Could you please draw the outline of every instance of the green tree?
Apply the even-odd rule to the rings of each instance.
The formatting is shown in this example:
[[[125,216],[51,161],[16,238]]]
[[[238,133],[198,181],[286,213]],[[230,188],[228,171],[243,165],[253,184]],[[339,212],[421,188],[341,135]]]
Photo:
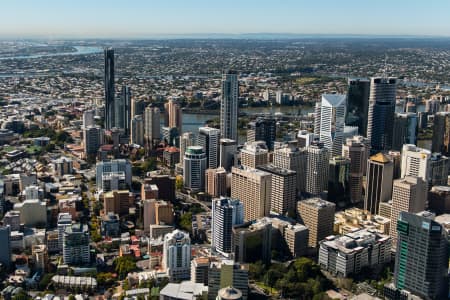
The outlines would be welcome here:
[[[121,256],[123,257],[119,257],[114,260],[115,271],[118,273],[120,278],[124,279],[128,273],[136,269],[136,264],[132,257],[126,256]]]
[[[181,228],[189,232],[191,232],[192,228],[192,213],[190,212],[186,212],[188,213],[183,214],[180,219],[180,223],[179,224]]]

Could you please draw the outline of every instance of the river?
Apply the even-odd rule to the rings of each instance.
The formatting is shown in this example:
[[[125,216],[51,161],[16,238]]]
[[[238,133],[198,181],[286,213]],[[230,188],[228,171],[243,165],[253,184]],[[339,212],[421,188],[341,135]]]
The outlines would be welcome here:
[[[83,55],[94,54],[103,52],[103,48],[99,47],[87,46],[75,46],[73,47],[77,50],[74,52],[63,52],[42,54],[15,56],[0,56],[0,60],[22,59],[34,59],[44,57],[62,56],[69,55]]]

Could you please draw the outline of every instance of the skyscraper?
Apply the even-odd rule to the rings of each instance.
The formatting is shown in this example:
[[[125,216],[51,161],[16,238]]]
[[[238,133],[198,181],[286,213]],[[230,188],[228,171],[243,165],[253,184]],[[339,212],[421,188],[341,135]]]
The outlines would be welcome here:
[[[185,132],[179,137],[180,141],[179,143],[180,153],[180,163],[182,167],[183,165],[184,159],[184,155],[186,151],[186,149],[190,146],[194,146],[195,144],[195,137],[193,133],[191,132]]]
[[[220,160],[220,166],[224,168],[226,171],[230,171],[232,166],[236,164],[235,158],[237,150],[237,144],[235,140],[227,139],[220,139],[219,144]]]
[[[423,211],[426,207],[426,200],[427,193],[426,188],[426,184],[420,177],[406,176],[405,178],[394,180],[393,186],[392,199],[391,220],[391,224],[395,224],[398,219],[401,212],[417,213]],[[397,226],[390,226],[390,234],[394,244],[397,242]]]
[[[211,241],[211,247],[216,251],[225,255],[233,252],[232,241],[232,226],[243,224],[244,218],[244,208],[242,202],[236,199],[228,198],[221,198],[219,199],[213,199],[212,204],[212,225],[211,230],[212,234]]]
[[[184,186],[190,190],[199,191],[203,190],[205,182],[205,173],[207,166],[207,160],[205,152],[201,146],[189,146],[186,151],[184,157],[183,174],[184,182]]]
[[[395,112],[396,96],[396,78],[375,77],[371,79],[369,105],[367,136],[371,142],[371,153],[377,153],[381,151],[390,150],[392,146],[394,116]]]
[[[425,299],[443,299],[447,298],[448,281],[448,243],[446,229],[440,224],[426,217],[406,212],[401,212],[397,222],[397,226],[390,226],[398,228],[398,239],[395,263],[394,276],[394,285],[396,289],[408,291]]]
[[[190,278],[191,247],[191,243],[190,238],[188,233],[179,230],[175,230],[171,233],[169,233],[164,236],[163,247],[163,267],[172,281],[185,280]]]
[[[313,248],[317,247],[319,241],[323,240],[326,236],[332,235],[333,231],[334,218],[335,210],[335,204],[328,201],[323,200],[319,198],[310,198],[305,200],[299,201],[297,209],[301,222],[309,228],[309,234],[308,245]]]
[[[346,120],[346,125],[358,127],[358,133],[363,136],[366,136],[367,132],[368,113],[369,101],[370,85],[370,81],[365,79],[349,79],[348,82],[347,107]]]
[[[380,202],[386,202],[391,199],[394,165],[392,161],[387,156],[382,153],[378,153],[378,154],[371,156],[367,163],[367,173],[366,177],[367,183],[364,205],[364,209],[373,214],[378,214],[379,206]]]
[[[132,116],[131,115],[131,90],[129,86],[123,84],[120,97],[115,99],[115,106],[114,110],[115,114],[115,127],[123,129],[128,136],[130,133],[130,124]]]
[[[414,176],[422,178],[422,180],[428,184],[430,180],[431,176],[431,153],[429,150],[421,148],[411,144],[406,144],[402,146],[401,159],[401,177],[410,176]]]
[[[350,197],[349,175],[350,167],[350,160],[341,156],[336,156],[331,158],[329,164],[328,189],[328,201],[333,202],[342,207],[348,204]]]
[[[207,159],[207,167],[214,169],[219,166],[219,148],[220,130],[210,127],[199,127],[199,132],[197,138],[197,145],[202,147],[206,155]]]
[[[137,115],[132,118],[131,123],[131,143],[136,145],[143,146],[145,145],[144,140],[144,121],[142,117],[142,115]]]
[[[392,149],[397,150],[401,150],[404,144],[416,144],[417,138],[418,122],[417,118],[417,114],[413,113],[396,113],[394,121],[393,138],[393,142]]]
[[[114,111],[115,101],[114,102],[115,97],[114,78],[115,80],[114,69],[114,51],[111,47],[104,50],[104,61],[105,59],[104,65],[105,69],[104,76],[105,98],[105,128],[109,130],[115,126],[115,115]]]
[[[10,266],[11,262],[11,245],[10,234],[11,230],[9,226],[0,226],[0,263],[7,268]]]
[[[342,155],[342,145],[344,141],[345,114],[346,110],[346,95],[334,94],[323,94],[321,102],[320,116],[315,116],[320,118],[320,140],[329,151],[330,157]]]
[[[244,206],[244,217],[245,221],[252,221],[265,216],[269,216],[270,210],[272,181],[271,174],[264,171],[250,168],[244,169],[232,167],[231,197],[235,199],[241,200]]]
[[[63,237],[63,258],[65,264],[84,265],[89,264],[90,260],[90,244],[89,233],[87,225],[78,223],[67,227],[65,229]]]
[[[98,126],[89,126],[84,128],[83,129],[83,147],[86,157],[93,155],[96,155],[99,149],[99,148],[103,143],[104,138],[104,134],[103,129]]]
[[[236,298],[234,294],[231,299],[238,300],[247,300],[248,292],[248,270],[245,266],[231,260],[223,260],[220,262],[212,262],[209,271],[208,294],[208,300],[215,300],[221,289],[227,287],[232,286],[238,289],[241,294],[241,298]]]
[[[152,146],[154,142],[160,140],[161,136],[160,127],[160,112],[159,108],[147,106],[145,109],[144,114],[144,132],[146,141],[148,142],[150,146]]]
[[[227,173],[223,167],[220,167],[216,169],[207,169],[205,173],[205,192],[213,197],[227,196]]]
[[[164,104],[165,112],[165,122],[166,126],[170,128],[174,128],[174,127],[178,128],[178,132],[181,133],[182,131],[182,114],[180,105],[177,103],[172,99],[171,99],[166,103]]]
[[[432,152],[440,153],[446,156],[450,156],[450,112],[437,112],[434,117],[432,143]]]
[[[295,171],[275,166],[271,164],[266,165],[262,165],[257,168],[270,174],[271,174],[272,182],[272,188],[271,186],[272,193],[271,197],[270,210],[276,213],[283,215],[288,214],[295,215],[297,194],[296,193],[296,181],[297,177]]]
[[[245,143],[245,144],[241,151],[241,165],[246,167],[255,168],[261,165],[264,165],[268,163],[268,151],[264,142],[260,141],[259,142]]]
[[[222,91],[220,113],[220,125],[221,137],[224,138],[232,139],[236,141],[238,140],[237,122],[238,116],[238,100],[239,88],[237,72],[230,70],[222,75]]]
[[[448,157],[444,156],[439,153],[433,153],[430,158],[431,176],[429,184],[429,186],[444,186],[448,185],[448,178],[450,163]]]
[[[367,145],[371,142],[362,136],[354,136],[353,138],[349,138],[343,146],[342,151],[342,156],[350,160],[349,182],[350,188],[350,198],[352,203],[357,203],[363,200],[362,199],[363,177],[366,171],[367,162],[369,150]]]
[[[305,175],[307,155],[307,151],[304,149],[300,149],[291,145],[290,146],[279,148],[274,151],[273,156],[273,164],[278,167],[287,169],[292,170],[296,172],[296,183],[297,195],[301,192],[305,192],[306,177]]]
[[[318,142],[313,142],[307,149],[306,172],[306,192],[312,195],[318,195],[328,188],[328,175],[329,153],[327,149],[322,143]]]
[[[247,129],[247,142],[264,141],[270,151],[274,149],[274,142],[276,138],[276,120],[273,118],[258,118],[258,119],[249,123]]]

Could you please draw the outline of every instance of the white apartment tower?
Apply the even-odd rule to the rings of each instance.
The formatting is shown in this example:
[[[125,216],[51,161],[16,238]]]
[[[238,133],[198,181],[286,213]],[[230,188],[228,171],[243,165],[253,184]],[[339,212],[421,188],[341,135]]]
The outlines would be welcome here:
[[[163,266],[169,277],[171,281],[185,280],[190,278],[191,254],[191,243],[190,238],[188,233],[178,230],[174,230],[173,232],[169,233],[164,236],[163,247]]]
[[[211,229],[212,233],[211,244],[212,249],[224,255],[227,255],[233,252],[232,241],[232,226],[243,224],[244,218],[244,208],[242,203],[238,199],[226,198],[223,197],[219,199],[213,199],[212,204],[212,225]]]

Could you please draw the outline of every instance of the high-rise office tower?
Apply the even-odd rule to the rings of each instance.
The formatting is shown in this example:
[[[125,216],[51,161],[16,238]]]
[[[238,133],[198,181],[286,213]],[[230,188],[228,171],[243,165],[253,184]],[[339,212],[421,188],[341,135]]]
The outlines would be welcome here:
[[[322,240],[328,236],[333,234],[333,229],[335,208],[335,204],[328,201],[323,200],[319,198],[310,198],[305,200],[299,201],[297,209],[301,222],[309,228],[309,233],[308,246],[314,248],[318,246],[318,242]]]
[[[444,186],[448,185],[448,178],[450,163],[449,159],[445,156],[440,154],[441,153],[433,153],[430,158],[431,177],[430,180],[430,186]]]
[[[195,137],[193,133],[191,132],[185,132],[179,137],[180,141],[179,143],[180,153],[180,163],[182,167],[183,165],[184,159],[184,155],[186,151],[187,148],[195,145]]]
[[[92,155],[96,155],[98,151],[100,146],[103,145],[104,139],[104,134],[103,129],[98,126],[89,126],[85,128],[83,128],[83,146],[85,155],[88,156]]]
[[[132,118],[131,123],[131,143],[136,145],[143,146],[145,145],[144,138],[144,121],[142,117],[142,115],[137,115]]]
[[[177,103],[172,99],[171,99],[166,103],[164,104],[165,112],[165,122],[166,126],[170,128],[174,128],[174,127],[178,128],[178,132],[181,133],[182,131],[182,114],[180,105]]]
[[[345,114],[346,110],[346,95],[336,94],[323,94],[322,97],[321,104],[320,115],[315,117],[320,117],[320,140],[329,151],[330,157],[342,155],[342,145],[344,141]]]
[[[368,112],[369,103],[370,85],[370,81],[365,79],[348,79],[347,107],[346,118],[346,125],[358,127],[358,135],[366,136],[367,132]]]
[[[272,193],[271,197],[270,210],[276,213],[283,215],[288,214],[295,215],[297,194],[296,191],[296,181],[297,177],[295,171],[283,168],[278,167],[271,164],[266,165],[258,166],[258,169],[271,174],[272,182],[272,188],[271,186]]]
[[[11,262],[11,241],[10,234],[11,230],[9,226],[0,226],[0,263],[7,268],[10,266]]]
[[[420,178],[427,183],[430,181],[431,175],[431,151],[409,144],[405,144],[402,148],[401,157],[401,177],[410,176],[415,176]]]
[[[250,168],[244,169],[232,167],[231,197],[235,199],[241,200],[244,206],[244,217],[245,221],[252,221],[265,216],[269,216],[272,190],[272,181],[271,174],[264,171]]]
[[[220,165],[220,166],[224,168],[226,171],[230,171],[232,166],[235,166],[236,163],[235,160],[237,149],[237,144],[235,140],[227,139],[220,139],[219,143],[220,161],[219,159]]]
[[[147,106],[145,109],[144,114],[144,132],[146,141],[151,145],[153,145],[155,141],[157,141],[161,139],[160,119],[160,112],[159,108]]]
[[[63,256],[64,264],[85,265],[90,263],[90,244],[89,233],[87,225],[79,223],[66,227],[63,236]]]
[[[344,157],[340,156],[336,156],[331,158],[329,162],[328,189],[328,201],[335,203],[339,206],[344,207],[350,200],[350,196],[349,175],[351,160]]]
[[[207,166],[207,158],[202,146],[189,146],[186,150],[184,157],[183,164],[184,162],[183,169],[184,186],[190,190],[199,191],[203,190],[204,186],[205,173]]]
[[[366,172],[367,161],[368,157],[369,150],[368,146],[370,141],[362,136],[355,136],[352,138],[347,139],[345,143],[342,148],[342,156],[350,160],[349,180],[350,194],[350,199],[352,203],[358,203],[362,200],[363,177]]]
[[[268,151],[264,142],[260,141],[259,142],[245,143],[244,147],[241,150],[241,165],[246,167],[255,168],[261,165],[264,165],[268,163]]]
[[[220,113],[220,125],[221,137],[224,138],[232,139],[236,141],[238,140],[237,122],[238,116],[238,100],[239,88],[237,72],[230,70],[222,75],[222,91]]]
[[[163,247],[163,267],[167,273],[171,281],[185,280],[190,278],[191,247],[191,241],[188,233],[179,230],[175,230],[171,233],[169,233],[164,236]]]
[[[255,262],[259,260],[266,264],[271,261],[272,240],[275,229],[272,226],[272,222],[267,218],[260,218],[253,222],[247,222],[242,225],[236,226],[233,227],[233,235],[234,259],[236,262],[243,263],[248,263]]]
[[[393,128],[396,99],[396,78],[374,77],[376,78],[371,78],[370,91],[369,106],[368,121],[367,136],[371,142],[371,153],[376,153],[383,151],[390,150],[392,146]]]
[[[115,99],[115,106],[114,110],[115,114],[115,127],[123,129],[128,136],[130,133],[130,124],[132,116],[131,115],[131,90],[129,86],[123,85],[121,91],[121,96]]]
[[[297,195],[301,192],[305,192],[306,177],[305,172],[306,168],[307,152],[305,149],[300,149],[296,147],[292,146],[289,146],[276,149],[273,154],[273,164],[278,167],[287,169],[292,170],[296,172],[296,183]]]
[[[413,113],[396,113],[395,116],[394,123],[393,136],[393,140],[392,149],[397,150],[401,150],[404,144],[416,144],[417,138],[418,123],[417,122],[417,114]]]
[[[329,152],[326,147],[321,142],[315,142],[308,147],[307,148],[306,171],[306,192],[312,195],[318,195],[328,188],[328,176]]]
[[[205,173],[205,192],[213,197],[227,196],[227,171],[222,167],[215,169],[207,169]]]
[[[243,224],[244,220],[244,208],[242,203],[238,199],[226,198],[221,198],[219,199],[213,199],[212,204],[212,224],[211,231],[212,235],[211,240],[211,247],[216,251],[225,255],[233,252],[232,241],[232,226]]]
[[[394,276],[394,287],[400,290],[405,290],[424,299],[443,299],[447,298],[448,283],[448,243],[446,229],[440,224],[426,217],[406,212],[401,212],[397,222],[397,226],[390,226],[398,228],[398,239],[395,263]]]
[[[367,173],[366,178],[367,184],[364,203],[364,209],[373,214],[378,214],[379,206],[380,202],[386,202],[391,200],[394,165],[390,158],[382,153],[378,153],[378,154],[371,156],[367,163]]]
[[[271,152],[274,147],[274,142],[276,138],[276,120],[273,118],[258,118],[258,119],[249,123],[247,127],[247,142],[264,141]]]
[[[394,180],[393,186],[392,199],[391,220],[391,224],[396,224],[396,219],[397,221],[401,212],[417,213],[425,210],[426,206],[426,196],[427,198],[426,183],[420,177],[406,176],[405,178]],[[390,226],[390,235],[394,244],[397,240],[397,226]]]
[[[115,97],[115,93],[114,82],[115,78],[114,71],[114,51],[111,47],[104,50],[104,68],[105,66],[104,75],[105,99],[105,128],[108,130],[115,126],[115,115],[114,111],[115,101],[114,102]]]
[[[219,148],[220,130],[215,128],[209,127],[199,127],[199,132],[197,138],[197,145],[202,147],[206,155],[207,159],[207,167],[214,169],[218,167],[219,163]]]
[[[436,213],[436,215],[449,214],[450,212],[450,187],[448,186],[433,186],[431,190],[429,191],[428,200],[429,207],[427,208],[431,211]]]
[[[432,142],[432,152],[436,152],[448,156],[450,155],[450,112],[439,112],[434,115],[433,131]]]

